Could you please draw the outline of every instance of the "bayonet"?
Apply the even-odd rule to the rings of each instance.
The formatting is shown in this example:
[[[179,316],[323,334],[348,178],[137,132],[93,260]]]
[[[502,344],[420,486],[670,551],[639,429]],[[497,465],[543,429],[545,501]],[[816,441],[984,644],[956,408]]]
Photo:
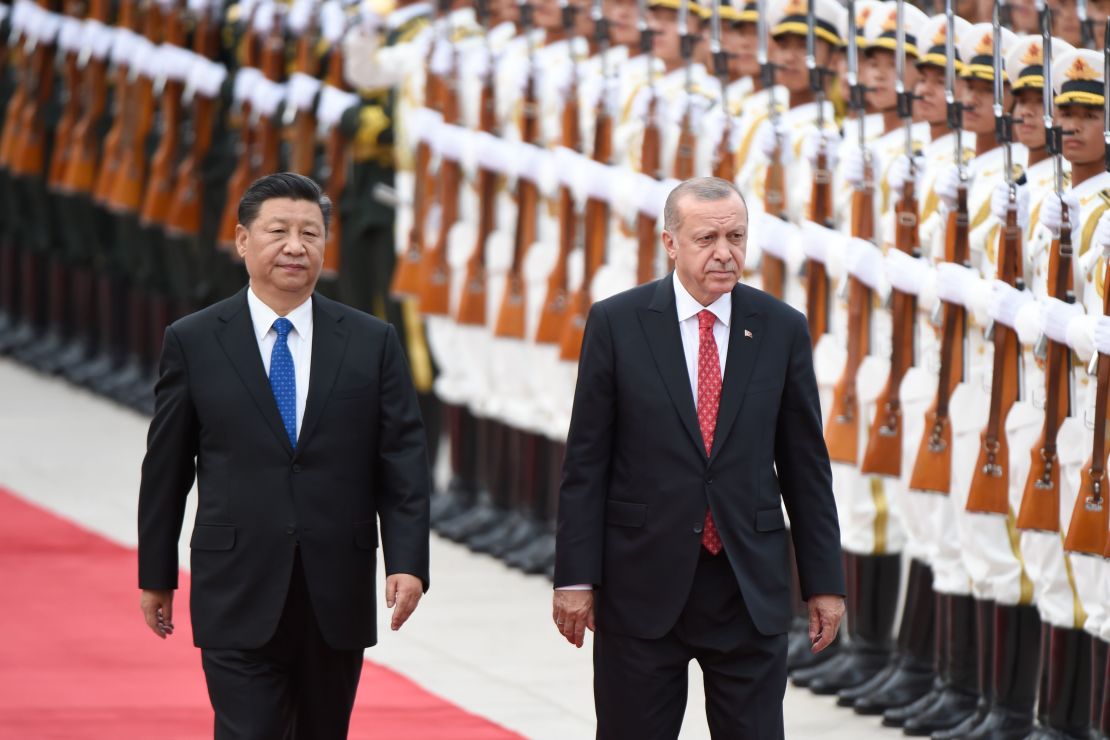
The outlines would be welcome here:
[[[962,104],[956,100],[955,89],[956,82],[955,49],[955,16],[953,8],[953,0],[945,0],[945,10],[947,27],[946,32],[945,50],[946,56],[945,81],[945,95],[948,127],[955,132],[955,145],[954,160],[957,166],[961,183],[966,183],[967,173],[963,159],[962,128]]]

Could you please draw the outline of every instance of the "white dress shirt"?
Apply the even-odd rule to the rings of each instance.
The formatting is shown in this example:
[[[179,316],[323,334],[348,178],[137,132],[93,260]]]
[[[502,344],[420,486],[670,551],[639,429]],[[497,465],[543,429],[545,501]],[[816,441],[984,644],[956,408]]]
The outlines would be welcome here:
[[[731,292],[725,293],[708,306],[704,306],[692,297],[680,281],[676,270],[673,276],[677,313],[684,353],[694,401],[696,406],[698,395],[698,366],[700,342],[699,313],[703,310],[710,310],[717,318],[712,328],[718,351],[721,372],[723,380],[729,340],[729,329],[731,318]]]
[[[293,327],[287,338],[287,345],[290,351],[294,366],[296,390],[296,429],[299,437],[307,399],[310,376],[313,323],[312,300],[310,296],[306,301],[288,313],[284,318],[288,319]],[[263,302],[249,286],[247,293],[248,306],[263,365],[267,376],[269,377],[272,352],[277,339],[277,333],[273,326],[279,315]]]
[[[698,364],[700,344],[700,327],[698,315],[702,310],[710,310],[717,318],[712,328],[718,351],[722,380],[724,375],[729,339],[729,327],[731,319],[731,292],[725,293],[708,306],[704,306],[692,297],[680,281],[676,270],[673,275],[677,314],[685,359],[695,405],[698,397]],[[561,587],[555,590],[592,590],[592,584],[576,584],[569,586]]]

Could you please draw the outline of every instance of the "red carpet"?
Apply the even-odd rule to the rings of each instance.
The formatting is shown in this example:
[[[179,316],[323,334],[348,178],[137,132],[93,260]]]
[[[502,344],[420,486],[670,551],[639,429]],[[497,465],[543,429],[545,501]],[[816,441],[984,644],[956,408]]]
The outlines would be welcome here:
[[[188,614],[188,575],[183,573],[175,605],[176,635],[162,643],[144,625],[140,614],[134,553],[21,500],[0,487],[0,739],[118,740],[156,738],[163,740],[212,737],[212,718],[198,652],[193,646]],[[427,692],[408,679],[384,667],[365,662],[352,722],[351,738],[409,738],[423,740],[511,738],[517,735]]]

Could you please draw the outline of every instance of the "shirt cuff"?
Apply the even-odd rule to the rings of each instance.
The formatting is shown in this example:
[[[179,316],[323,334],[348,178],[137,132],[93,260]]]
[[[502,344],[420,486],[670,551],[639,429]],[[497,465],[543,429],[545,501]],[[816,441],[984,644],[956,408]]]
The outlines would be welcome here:
[[[578,584],[574,585],[560,587],[556,587],[555,590],[560,591],[589,591],[593,590],[593,586],[590,584]]]

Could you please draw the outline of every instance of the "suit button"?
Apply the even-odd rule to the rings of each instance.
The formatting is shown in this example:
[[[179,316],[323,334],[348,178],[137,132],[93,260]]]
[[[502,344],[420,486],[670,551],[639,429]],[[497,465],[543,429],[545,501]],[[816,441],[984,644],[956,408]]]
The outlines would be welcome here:
[[[706,484],[713,484],[714,482],[714,478],[712,477],[707,477],[705,480]]]
[[[702,524],[698,524],[693,527],[693,532],[696,534],[701,534],[703,531],[703,526]]]
[[[298,464],[294,464],[292,468],[293,472],[297,473],[301,472],[301,466]]]
[[[292,526],[288,526],[284,532],[288,535],[292,535],[296,533],[296,529]]]

